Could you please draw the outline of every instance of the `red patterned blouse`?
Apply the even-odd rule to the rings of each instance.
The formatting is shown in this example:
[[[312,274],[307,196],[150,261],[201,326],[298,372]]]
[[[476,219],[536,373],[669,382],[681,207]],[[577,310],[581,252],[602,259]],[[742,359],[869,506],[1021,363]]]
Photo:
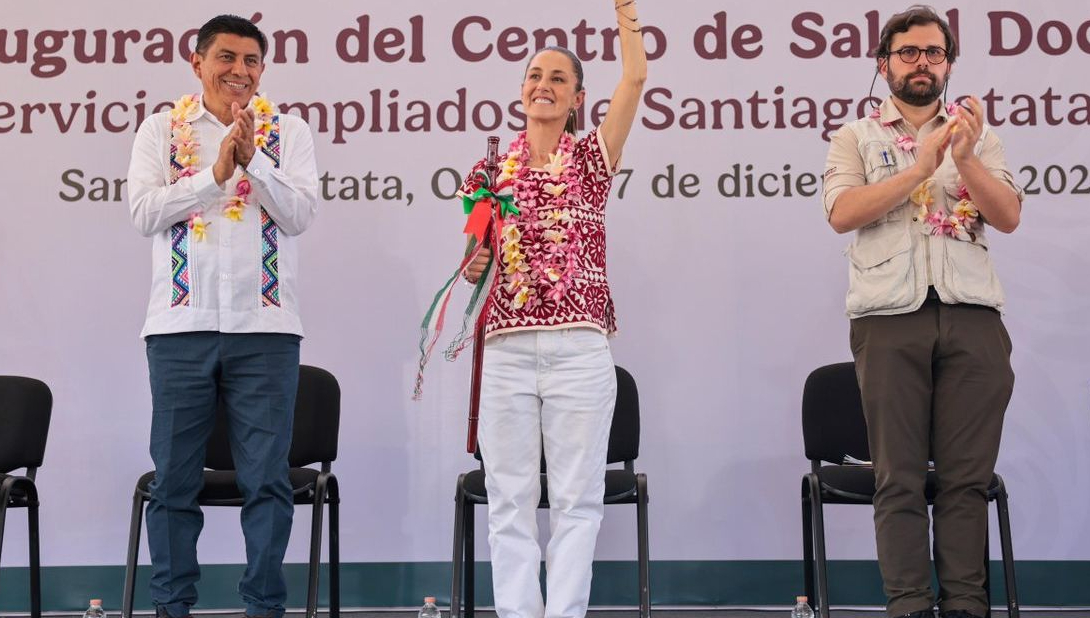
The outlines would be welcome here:
[[[502,333],[524,330],[545,330],[578,327],[595,328],[608,335],[616,331],[614,307],[606,275],[605,208],[615,170],[610,168],[607,149],[597,128],[573,144],[572,165],[579,178],[580,199],[569,203],[562,214],[548,207],[552,197],[545,188],[557,178],[544,169],[529,169],[522,184],[532,189],[515,198],[520,215],[509,215],[506,224],[514,223],[518,230],[518,249],[524,257],[523,263],[531,265],[522,295],[505,278],[504,254],[495,256],[500,270],[490,295],[486,320],[486,337]],[[543,252],[557,245],[542,241],[543,221],[551,218],[547,234],[561,234],[565,244],[575,242],[574,266],[568,287],[559,295],[539,266]],[[485,161],[481,159],[461,186],[460,194],[472,195],[481,186],[477,172],[483,169]]]

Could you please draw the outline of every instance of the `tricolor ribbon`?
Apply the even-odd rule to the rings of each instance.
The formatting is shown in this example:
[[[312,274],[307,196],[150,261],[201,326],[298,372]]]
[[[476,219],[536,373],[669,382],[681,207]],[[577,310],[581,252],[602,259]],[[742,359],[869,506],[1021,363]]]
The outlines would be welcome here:
[[[461,329],[444,352],[446,360],[454,360],[473,340],[473,332],[477,320],[483,318],[482,314],[492,289],[499,279],[496,275],[495,261],[498,230],[502,229],[503,218],[509,214],[520,214],[514,203],[513,190],[510,183],[500,183],[494,191],[490,190],[487,175],[478,172],[485,184],[470,196],[463,196],[463,207],[469,217],[465,231],[473,237],[467,245],[466,253],[458,267],[435,296],[421,323],[420,357],[413,398],[420,399],[422,392],[424,366],[429,360],[443,328],[450,299],[458,279],[486,246],[492,244],[493,251],[483,273],[476,283],[464,314]],[[491,234],[487,233],[489,222],[493,224]]]
[[[466,225],[463,231],[481,241],[494,212],[498,209],[500,220],[510,215],[518,215],[519,211],[514,203],[513,185],[511,181],[499,183],[493,191],[486,173],[478,172],[477,176],[481,178],[483,184],[472,195],[462,195],[464,213],[468,216]]]
[[[505,217],[510,214],[519,215],[520,212],[514,203],[514,198],[513,191],[510,183],[506,183],[498,189],[499,193],[493,192],[486,187],[479,188],[471,195],[462,197],[465,215],[470,215],[477,205],[483,202],[486,206],[490,200],[499,204],[501,217]]]

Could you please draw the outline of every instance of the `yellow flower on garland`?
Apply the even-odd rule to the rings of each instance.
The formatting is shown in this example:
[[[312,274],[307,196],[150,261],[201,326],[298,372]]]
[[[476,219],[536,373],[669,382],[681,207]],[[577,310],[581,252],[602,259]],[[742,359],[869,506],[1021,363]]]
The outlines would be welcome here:
[[[530,288],[523,286],[514,297],[512,303],[512,307],[517,310],[523,307],[529,300],[532,292]]]
[[[971,200],[961,200],[956,205],[954,209],[954,214],[965,219],[975,219],[979,216],[979,212]]]
[[[200,160],[198,156],[194,154],[181,154],[181,149],[179,149],[179,153],[176,157],[176,161],[184,168],[191,167],[196,167],[199,163]]]
[[[182,97],[176,101],[170,113],[173,120],[178,121],[183,121],[199,109],[198,97],[189,94]]]
[[[258,96],[253,101],[253,109],[256,115],[264,116],[268,116],[274,113],[273,103],[263,96]]]
[[[229,199],[223,210],[224,216],[231,221],[238,222],[242,221],[243,217],[243,212],[247,202],[240,196],[235,196]]]
[[[176,145],[177,147],[177,153],[178,157],[185,156],[196,157],[197,145],[192,141],[182,141]],[[196,165],[196,161],[194,161],[192,165]],[[180,161],[179,161],[182,165],[186,165]]]
[[[505,242],[518,242],[521,238],[521,233],[516,224],[506,224],[502,231],[502,235]]]
[[[198,242],[205,240],[207,232],[207,227],[210,223],[205,222],[201,216],[197,215],[192,217],[190,226],[195,238]]]
[[[501,183],[511,179],[515,176],[518,170],[518,164],[519,152],[516,151],[509,154],[507,158],[502,165],[500,173],[497,177],[497,183]]]
[[[919,216],[921,219],[926,218],[930,210],[930,206],[934,204],[934,198],[932,194],[932,189],[935,183],[934,178],[929,178],[914,189],[910,196],[910,200],[919,207]]]

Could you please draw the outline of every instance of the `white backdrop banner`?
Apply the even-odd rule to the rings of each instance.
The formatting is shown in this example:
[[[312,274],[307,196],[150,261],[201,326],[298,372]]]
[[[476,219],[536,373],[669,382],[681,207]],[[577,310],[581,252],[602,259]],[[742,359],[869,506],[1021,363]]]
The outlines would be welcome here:
[[[141,328],[150,281],[150,243],[131,227],[124,181],[135,129],[143,118],[200,85],[186,62],[199,24],[225,9],[256,19],[272,41],[262,88],[285,112],[305,116],[316,136],[322,201],[318,222],[302,238],[303,361],[332,370],[344,389],[338,472],[343,490],[342,557],[347,563],[448,560],[456,474],[476,464],[463,450],[469,361],[430,365],[422,403],[411,402],[421,315],[461,255],[463,214],[453,195],[459,176],[484,154],[486,134],[500,134],[506,143],[524,123],[517,96],[525,62],[539,44],[564,44],[585,59],[588,125],[599,121],[621,71],[611,2],[578,0],[543,3],[380,1],[361,3],[193,0],[183,4],[59,1],[6,3],[0,34],[0,372],[44,379],[56,397],[41,485],[44,565],[123,564],[131,487],[149,467],[150,397]],[[844,310],[847,236],[837,236],[822,218],[820,177],[831,131],[871,110],[867,97],[878,30],[899,7],[887,3],[727,2],[642,0],[640,9],[651,63],[647,90],[608,209],[609,269],[621,327],[613,352],[640,384],[644,431],[638,467],[651,477],[653,557],[658,560],[799,559],[799,479],[805,470],[799,412],[803,380],[818,365],[850,359]],[[1017,379],[998,467],[1010,486],[1017,557],[1029,560],[1090,560],[1090,391],[1090,276],[1090,140],[1090,13],[1085,2],[939,2],[963,47],[950,82],[949,96],[978,95],[1005,146],[1010,167],[1027,192],[1021,227],[1012,236],[994,235],[992,253],[1008,296],[1006,322],[1012,335]],[[847,509],[829,522],[835,558],[874,559],[869,510]],[[236,513],[210,513],[199,550],[205,563],[243,563]],[[633,560],[631,513],[607,517],[597,555],[602,560]],[[309,513],[299,510],[288,560],[304,561]],[[5,547],[19,547],[23,526],[9,526]],[[26,565],[22,552],[7,552],[4,565]]]

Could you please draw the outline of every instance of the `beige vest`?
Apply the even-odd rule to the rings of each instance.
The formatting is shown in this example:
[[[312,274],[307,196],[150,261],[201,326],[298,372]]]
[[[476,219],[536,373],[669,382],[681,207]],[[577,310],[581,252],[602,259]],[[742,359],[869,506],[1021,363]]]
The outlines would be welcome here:
[[[981,229],[972,242],[931,234],[931,227],[919,217],[917,205],[907,198],[904,202],[876,221],[856,231],[855,238],[845,251],[849,261],[849,289],[847,295],[847,314],[851,318],[873,315],[887,315],[913,312],[923,304],[929,284],[934,286],[943,302],[976,304],[1001,309],[1004,303],[1004,294],[993,267],[985,231]],[[860,119],[848,125],[857,137],[858,154],[867,185],[877,183],[913,165],[916,160],[916,150],[906,151],[898,146],[897,138],[907,133],[904,120],[884,125],[888,118],[900,118],[889,99],[881,107],[882,117]],[[958,202],[959,176],[949,149],[942,164],[934,174],[932,212],[942,208],[951,213]],[[1014,186],[995,134],[985,127],[974,151],[996,176],[1005,179],[1021,198],[1021,190]],[[940,127],[947,117],[944,111],[920,130],[917,140]]]

